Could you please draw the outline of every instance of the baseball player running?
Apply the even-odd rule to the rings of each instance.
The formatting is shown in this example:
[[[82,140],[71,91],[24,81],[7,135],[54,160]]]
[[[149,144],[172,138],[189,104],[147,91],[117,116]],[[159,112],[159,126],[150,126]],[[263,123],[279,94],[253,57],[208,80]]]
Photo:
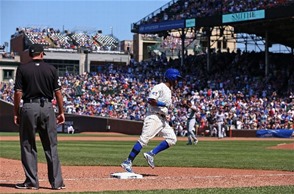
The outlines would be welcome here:
[[[186,106],[188,109],[188,116],[187,125],[188,137],[188,141],[187,145],[192,145],[192,141],[195,145],[198,143],[198,140],[196,136],[193,131],[194,128],[196,123],[195,113],[197,112],[197,107],[189,100],[186,101]]]
[[[172,96],[171,92],[172,88],[176,86],[178,82],[178,80],[182,78],[179,71],[173,68],[168,68],[164,75],[166,82],[155,85],[151,91],[148,98],[148,111],[144,120],[142,132],[138,140],[134,145],[127,159],[121,163],[121,167],[128,172],[133,172],[132,167],[132,162],[140,152],[143,147],[147,145],[150,140],[160,133],[166,139],[163,141],[152,150],[148,152],[143,154],[148,164],[151,168],[155,168],[154,159],[155,155],[162,151],[167,149],[171,146],[176,144],[177,140],[175,133],[173,129],[169,124],[166,118],[168,112],[168,108],[172,103]]]

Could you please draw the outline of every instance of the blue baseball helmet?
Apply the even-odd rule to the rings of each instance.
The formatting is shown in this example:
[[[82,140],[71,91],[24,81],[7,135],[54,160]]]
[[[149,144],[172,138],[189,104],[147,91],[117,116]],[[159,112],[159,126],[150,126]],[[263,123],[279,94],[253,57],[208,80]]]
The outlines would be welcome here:
[[[168,68],[170,69],[167,69],[164,75],[165,79],[172,81],[178,80],[182,78],[182,76],[181,76],[179,71],[178,70],[173,68]]]

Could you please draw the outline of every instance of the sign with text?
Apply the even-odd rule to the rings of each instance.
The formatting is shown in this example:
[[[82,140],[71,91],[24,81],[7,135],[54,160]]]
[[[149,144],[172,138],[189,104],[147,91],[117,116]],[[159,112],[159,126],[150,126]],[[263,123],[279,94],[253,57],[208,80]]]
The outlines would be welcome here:
[[[222,22],[225,23],[239,22],[246,21],[261,19],[264,19],[265,17],[265,10],[257,10],[259,11],[254,11],[242,12],[231,14],[227,14],[222,16]]]
[[[156,23],[141,25],[139,28],[139,33],[145,33],[156,32],[170,30],[174,29],[183,28],[185,27],[185,20],[176,20],[174,21],[169,21]]]
[[[185,21],[186,25],[186,28],[195,27],[196,25],[196,19],[186,19],[186,23]]]

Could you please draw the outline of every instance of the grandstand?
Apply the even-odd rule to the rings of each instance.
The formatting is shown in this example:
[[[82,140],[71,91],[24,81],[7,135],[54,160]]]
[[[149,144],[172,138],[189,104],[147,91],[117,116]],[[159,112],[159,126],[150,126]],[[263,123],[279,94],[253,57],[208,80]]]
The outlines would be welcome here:
[[[20,53],[20,61],[27,61],[27,47],[34,42],[38,41],[46,46],[46,60],[57,67],[65,96],[65,110],[70,114],[78,114],[136,120],[142,120],[146,112],[146,106],[144,102],[148,90],[155,84],[162,81],[162,76],[166,67],[173,67],[181,69],[186,80],[180,82],[174,97],[175,101],[171,118],[184,124],[186,112],[180,105],[182,98],[193,98],[201,110],[201,114],[207,118],[215,111],[225,108],[227,113],[232,113],[231,124],[237,129],[267,129],[293,128],[294,114],[294,84],[293,33],[294,27],[293,18],[294,2],[285,0],[273,1],[266,0],[249,3],[217,0],[209,1],[196,1],[173,0],[131,26],[135,34],[133,41],[120,42],[113,36],[107,36],[98,31],[94,33],[73,31],[45,30],[20,28],[10,41],[14,52]],[[250,41],[256,44],[259,41],[264,42],[265,49],[258,52],[240,51],[236,45],[241,42],[248,45]],[[11,84],[3,84],[2,100],[12,102],[13,90]],[[275,43],[283,44],[289,48],[289,53],[270,53],[268,48]],[[6,71],[6,78],[13,77],[14,70]],[[125,52],[117,50],[116,44],[122,44]],[[2,65],[17,59],[7,59],[3,64],[0,59]],[[233,121],[240,124],[232,124]],[[133,42],[133,52],[131,47]]]
[[[281,44],[286,46],[288,53],[293,53],[294,42],[293,33],[294,27],[293,20],[294,1],[290,0],[270,1],[272,0],[254,1],[238,1],[238,3],[231,1],[223,1],[219,0],[209,1],[199,1],[173,0],[153,12],[132,25],[132,32],[142,34],[155,34],[160,35],[166,38],[174,32],[180,33],[182,40],[181,56],[184,58],[186,46],[185,42],[186,34],[192,31],[196,34],[195,39],[199,39],[201,50],[211,50],[211,48],[220,49],[221,51],[226,50],[226,47],[232,51],[236,49],[233,42],[245,44],[245,51],[250,43],[258,47],[259,42],[264,43],[265,51],[274,44]],[[140,61],[146,57],[141,50],[137,50],[133,53],[138,53],[136,59]],[[145,48],[144,43],[141,43],[143,48]],[[234,45],[228,46],[230,42]],[[230,29],[225,33],[226,28]],[[149,42],[145,43],[149,46]],[[181,62],[183,66],[184,61]]]
[[[241,1],[237,3],[233,1],[224,1],[220,0],[206,1],[202,0],[198,1],[172,0],[132,25],[131,31],[135,34],[133,40],[119,41],[113,34],[107,35],[102,34],[101,30],[87,29],[61,30],[48,27],[33,26],[25,27],[18,27],[15,34],[11,37],[11,51],[16,55],[20,56],[20,62],[25,62],[29,59],[27,53],[27,49],[31,44],[36,43],[43,44],[47,54],[45,60],[54,64],[58,69],[61,76],[65,73],[80,74],[84,72],[97,71],[98,65],[113,64],[128,64],[130,60],[141,61],[160,57],[162,55],[168,59],[174,59],[179,58],[182,66],[185,65],[185,56],[190,55],[207,54],[207,70],[211,70],[211,64],[210,55],[214,52],[237,52],[239,43],[245,45],[245,52],[250,44],[265,52],[265,59],[267,67],[269,62],[268,57],[269,48],[275,44],[283,44],[289,53],[293,53],[294,42],[293,33],[288,33],[294,31],[293,16],[294,4],[294,0],[284,0],[274,1],[268,0],[249,2]],[[260,42],[265,45],[259,45]]]
[[[13,53],[18,56],[18,63],[11,63],[9,74],[13,79],[16,72],[15,70],[19,63],[24,63],[30,60],[27,50],[31,44],[42,44],[46,53],[45,61],[52,63],[58,70],[60,77],[67,73],[76,75],[81,74],[84,72],[97,72],[98,67],[113,64],[119,65],[117,64],[125,65],[129,63],[130,59],[130,51],[132,51],[132,42],[123,40],[123,41],[118,40],[114,35],[103,35],[101,30],[91,31],[85,31],[77,30],[73,31],[56,29],[49,27],[37,27],[20,27],[16,28],[16,32],[11,37],[11,46],[10,48]],[[6,59],[5,64],[9,63]],[[3,78],[1,80],[8,80]]]
[[[117,64],[128,64],[131,58],[136,61],[140,61],[159,57],[162,55],[168,59],[174,59],[179,58],[182,66],[185,64],[184,58],[188,55],[207,54],[207,71],[211,69],[210,55],[214,52],[237,52],[238,44],[244,44],[245,52],[250,44],[265,52],[265,62],[268,67],[268,61],[269,47],[275,44],[283,44],[289,53],[293,53],[294,41],[292,34],[288,32],[294,32],[293,16],[294,4],[294,0],[285,0],[273,1],[269,0],[261,1],[256,1],[248,3],[241,1],[240,2],[215,0],[211,1],[196,1],[172,0],[137,22],[132,24],[131,30],[134,34],[134,40],[119,41],[113,34],[107,35],[102,34],[102,31],[83,27],[83,31],[78,28],[71,30],[61,30],[49,27],[34,26],[22,27],[16,28],[15,34],[11,36],[11,52],[15,55],[20,56],[20,62],[23,63],[29,60],[26,49],[33,43],[44,44],[47,55],[45,60],[54,64],[58,68],[60,76],[66,73],[80,74],[84,72],[96,71],[98,66],[112,63]],[[265,45],[259,46],[260,42]]]

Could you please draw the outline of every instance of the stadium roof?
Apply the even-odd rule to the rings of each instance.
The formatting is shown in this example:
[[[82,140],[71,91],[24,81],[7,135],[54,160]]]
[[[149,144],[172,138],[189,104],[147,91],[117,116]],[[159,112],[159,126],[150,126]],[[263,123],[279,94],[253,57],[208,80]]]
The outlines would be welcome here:
[[[234,27],[234,33],[239,33],[252,34],[262,38],[267,39],[270,44],[282,44],[289,47],[294,48],[294,0],[288,0],[286,5],[278,6],[272,8],[266,9],[265,14],[265,18],[260,19],[256,20],[250,20],[246,21],[222,23],[222,15],[217,15],[209,17],[196,18],[198,27],[212,26],[216,26],[229,25]],[[152,29],[152,33],[156,33],[160,33],[160,29],[156,32],[157,26],[161,26],[165,21],[160,23],[155,22],[153,25],[141,23],[145,19],[155,15],[158,11],[164,9],[157,9],[154,13],[147,16],[138,22],[133,24],[134,29],[133,27],[132,31],[136,33],[141,33],[140,29],[142,29],[148,33],[148,29]],[[168,7],[172,4],[170,2],[164,6]],[[167,26],[172,26],[171,24]],[[177,28],[182,28],[181,26]],[[175,28],[172,30],[177,30]],[[172,29],[167,29],[171,31]],[[174,25],[175,27],[178,25]]]
[[[289,17],[287,18],[283,18],[275,19],[264,21],[259,21],[247,23],[239,24],[234,24],[234,32],[237,33],[243,33],[254,34],[258,36],[260,36],[264,38],[266,37],[266,33],[265,33],[267,30],[267,34],[269,42],[274,44],[275,43],[282,44],[289,47],[294,48],[294,17]]]

